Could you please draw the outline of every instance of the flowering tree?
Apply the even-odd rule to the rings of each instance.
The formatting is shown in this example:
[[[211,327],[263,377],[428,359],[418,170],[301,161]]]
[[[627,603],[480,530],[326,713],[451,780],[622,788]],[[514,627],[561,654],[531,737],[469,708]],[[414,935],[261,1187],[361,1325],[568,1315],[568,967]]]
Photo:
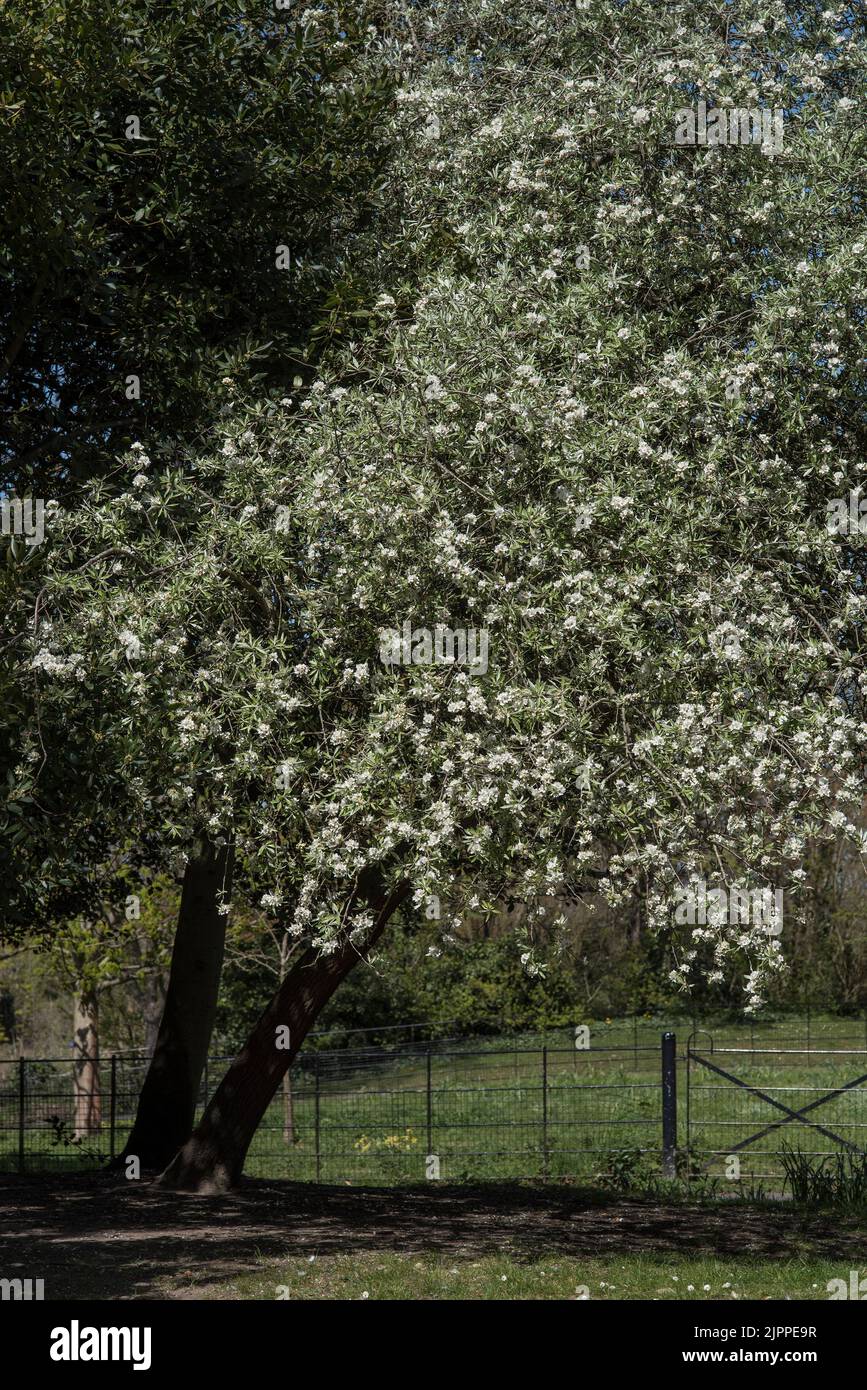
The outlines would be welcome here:
[[[852,102],[861,35],[844,9],[817,14],[802,28],[709,20],[688,29],[667,9],[594,3],[574,12],[480,2],[454,25],[432,9],[434,44],[406,30],[393,181],[400,196],[374,318],[301,398],[236,403],[202,451],[154,467],[138,448],[54,525],[34,630],[18,647],[41,728],[60,728],[80,702],[114,709],[109,737],[131,813],[181,843],[192,825],[242,851],[252,883],[305,948],[168,1176],[180,1185],[223,1186],[238,1177],[249,1140],[317,1007],[400,904],[441,921],[444,940],[461,916],[517,899],[527,905],[526,965],[533,969],[532,925],[550,896],[642,895],[647,924],[669,936],[676,979],[742,974],[747,1007],[760,1007],[763,978],[783,965],[779,916],[750,910],[756,893],[796,904],[806,842],[852,825],[862,793],[861,559],[857,536],[828,527],[860,477],[864,422],[862,250],[853,160],[860,137]],[[782,109],[783,135],[747,147],[733,139],[765,105]],[[683,110],[700,104],[691,146]]]

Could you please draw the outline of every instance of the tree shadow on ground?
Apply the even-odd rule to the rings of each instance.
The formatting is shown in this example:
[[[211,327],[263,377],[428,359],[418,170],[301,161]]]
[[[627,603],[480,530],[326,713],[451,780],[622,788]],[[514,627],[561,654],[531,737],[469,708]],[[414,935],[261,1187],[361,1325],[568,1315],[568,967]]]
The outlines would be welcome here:
[[[0,1177],[0,1278],[44,1278],[46,1299],[147,1299],[176,1296],[195,1297],[198,1289],[256,1270],[261,1258],[380,1252],[458,1256],[508,1254],[517,1259],[641,1254],[772,1259],[807,1256],[863,1262],[867,1256],[867,1219],[835,1213],[804,1213],[785,1204],[675,1203],[623,1198],[565,1186],[468,1185],[414,1188],[331,1187],[249,1179],[234,1194],[198,1198],[100,1175],[57,1177]]]

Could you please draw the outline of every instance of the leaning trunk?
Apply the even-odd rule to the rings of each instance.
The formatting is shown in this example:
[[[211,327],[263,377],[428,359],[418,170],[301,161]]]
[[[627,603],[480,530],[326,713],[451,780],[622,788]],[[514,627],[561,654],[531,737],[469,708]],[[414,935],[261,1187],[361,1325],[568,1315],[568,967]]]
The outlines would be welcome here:
[[[231,891],[232,847],[200,842],[187,862],[163,1013],[153,1053],[140,1097],[134,1126],[118,1163],[136,1155],[143,1170],[162,1169],[188,1138],[193,1127],[198,1096],[215,1017],[225,941],[226,915],[220,911],[223,896]]]
[[[252,1138],[308,1032],[320,1012],[350,970],[368,952],[383,931],[388,920],[410,890],[404,883],[388,894],[373,887],[369,881],[353,894],[353,906],[362,896],[374,911],[374,923],[362,948],[344,942],[335,952],[324,956],[311,947],[305,950],[293,965],[217,1089],[195,1131],[161,1177],[160,1184],[175,1189],[209,1193],[227,1191],[238,1182]],[[289,1047],[278,1047],[277,1041],[288,1027]]]
[[[101,1100],[98,1064],[99,1060],[99,1040],[98,1001],[94,992],[75,996],[74,1013],[74,1040],[73,1081],[75,1106],[73,1130],[75,1139],[79,1140],[87,1138],[99,1130],[101,1123]]]

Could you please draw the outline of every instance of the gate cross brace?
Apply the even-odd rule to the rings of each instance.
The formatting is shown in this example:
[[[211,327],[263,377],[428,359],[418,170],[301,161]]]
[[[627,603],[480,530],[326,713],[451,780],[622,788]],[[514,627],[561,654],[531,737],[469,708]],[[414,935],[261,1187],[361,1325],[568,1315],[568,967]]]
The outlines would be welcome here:
[[[786,1115],[786,1119],[771,1124],[733,1146],[727,1152],[736,1152],[784,1125],[796,1121],[801,1121],[855,1153],[865,1152],[854,1144],[814,1121],[803,1119],[809,1112],[867,1081],[867,1073],[834,1090],[796,1111],[759,1089],[734,1076],[695,1053],[690,1052],[689,1057],[736,1085],[757,1096]]]

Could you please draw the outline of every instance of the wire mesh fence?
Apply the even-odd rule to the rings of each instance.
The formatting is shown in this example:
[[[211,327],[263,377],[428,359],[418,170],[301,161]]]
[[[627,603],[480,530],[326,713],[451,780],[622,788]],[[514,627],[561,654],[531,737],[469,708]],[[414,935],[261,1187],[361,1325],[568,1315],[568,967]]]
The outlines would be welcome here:
[[[337,1181],[400,1181],[554,1177],[592,1173],[608,1152],[627,1143],[658,1153],[661,1138],[658,1046],[633,1050],[520,1049],[474,1051],[430,1048],[407,1053],[385,1067],[378,1058],[313,1059],[312,1066],[293,1076],[291,1149],[279,1145],[286,1137],[286,1096],[270,1110],[251,1150],[246,1171]]]
[[[245,1170],[251,1175],[331,1182],[389,1183],[413,1181],[591,1175],[610,1151],[630,1145],[657,1156],[662,1142],[658,1046],[598,1048],[550,1048],[474,1049],[430,1043],[388,1054],[379,1049],[301,1054],[255,1135]],[[0,1064],[0,1169],[28,1172],[97,1166],[121,1151],[132,1124],[147,1059],[116,1056],[98,1064],[98,1075],[82,1080],[81,1070],[93,1063],[26,1059]],[[203,1105],[231,1059],[211,1058],[199,1101]],[[81,1103],[82,1090],[90,1099],[89,1123]]]
[[[672,1033],[668,1071],[658,1024],[576,1026],[515,1039],[509,1048],[499,1039],[391,1036],[367,1047],[305,1049],[296,1059],[253,1139],[245,1169],[250,1176],[365,1184],[463,1180],[600,1178],[625,1151],[641,1158],[649,1172],[779,1179],[785,1145],[816,1157],[841,1151],[862,1152],[867,1144],[867,1042],[856,1019],[831,1028],[767,1029],[764,1038],[735,1025],[712,1035],[696,1032],[677,1057]],[[94,1169],[124,1149],[149,1061],[142,1055],[115,1054],[97,1063],[72,1058],[0,1060],[0,1170],[26,1172]],[[211,1057],[198,1096],[200,1113],[232,1059]]]

